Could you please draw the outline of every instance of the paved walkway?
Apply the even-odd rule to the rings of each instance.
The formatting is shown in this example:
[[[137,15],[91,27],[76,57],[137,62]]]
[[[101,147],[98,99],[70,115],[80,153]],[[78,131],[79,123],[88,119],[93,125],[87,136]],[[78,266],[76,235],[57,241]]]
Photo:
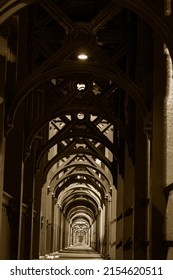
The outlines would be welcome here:
[[[103,259],[98,252],[97,252],[90,247],[86,245],[76,245],[62,250],[49,255],[46,255],[44,259],[53,259],[68,260],[72,260],[81,259],[79,260],[85,259],[89,259],[87,260],[94,259],[99,260]]]

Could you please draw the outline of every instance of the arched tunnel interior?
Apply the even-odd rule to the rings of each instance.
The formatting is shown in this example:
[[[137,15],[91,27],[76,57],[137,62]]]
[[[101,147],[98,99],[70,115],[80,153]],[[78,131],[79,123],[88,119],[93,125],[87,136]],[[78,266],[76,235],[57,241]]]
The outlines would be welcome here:
[[[42,220],[50,215],[49,219],[57,230],[51,227],[49,229],[53,244],[50,239],[48,246],[53,246],[50,251],[56,251],[55,249],[62,249],[74,245],[88,245],[100,253],[105,253],[108,234],[108,230],[110,203],[113,191],[115,200],[116,196],[116,190],[113,181],[111,162],[117,163],[117,156],[113,144],[113,125],[107,121],[100,117],[79,112],[80,113],[63,116],[64,123],[60,117],[50,122],[49,131],[49,142],[56,138],[56,145],[49,149],[49,165],[53,167],[47,167],[47,178],[42,193]],[[53,206],[52,211],[45,207],[48,200],[48,204]],[[67,151],[64,158],[64,153],[60,150],[67,146]],[[41,232],[41,237],[44,238],[44,232],[43,226]],[[63,139],[57,146],[58,139]],[[69,145],[71,147],[68,151]]]
[[[0,204],[2,209],[0,216],[1,229],[0,236],[0,259],[38,259],[59,254],[68,248],[90,248],[104,259],[173,259],[172,204],[173,198],[172,176],[173,156],[172,63],[173,49],[172,14],[171,1],[127,0],[72,0],[25,0],[1,0],[0,5],[0,173]]]

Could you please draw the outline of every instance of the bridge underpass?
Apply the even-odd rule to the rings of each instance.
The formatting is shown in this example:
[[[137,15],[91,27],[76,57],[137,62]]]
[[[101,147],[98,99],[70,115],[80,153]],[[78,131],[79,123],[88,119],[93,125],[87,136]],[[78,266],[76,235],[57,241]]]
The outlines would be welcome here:
[[[53,165],[47,176],[47,180],[42,190],[41,218],[42,222],[40,234],[40,255],[44,255],[48,252],[60,252],[66,248],[71,248],[80,244],[81,247],[86,246],[98,252],[99,255],[109,259],[108,247],[109,233],[109,219],[110,219],[112,187],[114,188],[113,192],[116,193],[115,187],[113,186],[111,173],[109,169],[104,166],[100,159],[96,158],[95,159],[90,155],[83,154],[84,145],[80,143],[80,150],[77,143],[76,154],[65,158],[60,159],[58,169],[57,164]],[[112,227],[112,232],[115,232],[115,221]],[[49,157],[51,158],[51,151],[49,151]],[[113,133],[109,128],[109,134]],[[108,150],[109,155],[111,159],[111,154]],[[45,221],[45,216],[47,220],[47,224]],[[47,236],[47,240],[45,240],[45,236]]]
[[[0,0],[0,208],[0,259],[37,259],[42,256],[65,253],[66,248],[77,248],[79,244],[90,248],[104,259],[173,259],[173,101],[172,89],[173,25],[172,0],[151,1],[147,0],[25,0]]]

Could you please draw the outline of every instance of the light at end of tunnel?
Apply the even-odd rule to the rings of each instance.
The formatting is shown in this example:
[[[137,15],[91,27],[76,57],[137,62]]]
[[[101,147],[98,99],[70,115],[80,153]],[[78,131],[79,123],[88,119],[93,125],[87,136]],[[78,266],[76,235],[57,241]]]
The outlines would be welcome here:
[[[82,53],[78,55],[78,59],[83,60],[87,60],[88,58],[88,56],[86,54]]]

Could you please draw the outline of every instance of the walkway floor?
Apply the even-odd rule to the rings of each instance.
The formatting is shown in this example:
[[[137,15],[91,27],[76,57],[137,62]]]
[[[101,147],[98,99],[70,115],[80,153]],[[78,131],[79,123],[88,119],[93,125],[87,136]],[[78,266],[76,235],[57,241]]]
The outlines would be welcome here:
[[[66,248],[62,250],[49,255],[47,255],[46,254],[45,259],[52,259],[69,260],[74,260],[79,259],[77,260],[88,259],[88,260],[93,259],[99,260],[103,259],[98,252],[97,252],[90,247],[86,245],[77,245],[73,246]]]

